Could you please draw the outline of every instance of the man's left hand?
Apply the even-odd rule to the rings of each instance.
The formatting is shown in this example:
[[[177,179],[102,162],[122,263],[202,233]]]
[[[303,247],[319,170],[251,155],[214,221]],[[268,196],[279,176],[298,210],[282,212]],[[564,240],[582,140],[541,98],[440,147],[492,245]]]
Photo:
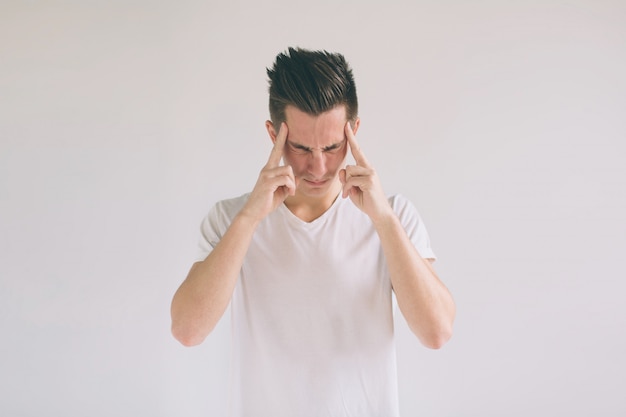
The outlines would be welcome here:
[[[365,213],[375,222],[393,213],[386,196],[384,193],[378,177],[374,169],[370,164],[360,149],[349,121],[345,125],[345,134],[352,154],[357,165],[346,165],[345,169],[340,170],[339,174],[339,178],[343,186],[343,198],[350,197],[351,201],[361,210]]]

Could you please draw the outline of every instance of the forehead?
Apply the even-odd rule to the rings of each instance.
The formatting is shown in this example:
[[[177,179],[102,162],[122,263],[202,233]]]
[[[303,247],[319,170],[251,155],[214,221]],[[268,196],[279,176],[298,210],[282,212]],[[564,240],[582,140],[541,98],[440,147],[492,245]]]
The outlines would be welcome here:
[[[334,144],[344,139],[344,129],[347,121],[345,105],[339,105],[332,109],[319,115],[311,115],[300,110],[292,106],[287,106],[285,110],[286,122],[289,130],[288,139],[293,142],[307,146],[326,146]]]

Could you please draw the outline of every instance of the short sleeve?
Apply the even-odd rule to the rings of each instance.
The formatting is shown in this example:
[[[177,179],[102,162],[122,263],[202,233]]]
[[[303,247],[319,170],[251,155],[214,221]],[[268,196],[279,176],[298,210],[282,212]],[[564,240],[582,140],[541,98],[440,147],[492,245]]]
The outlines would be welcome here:
[[[405,197],[401,195],[395,195],[389,198],[389,202],[400,221],[411,241],[418,251],[421,256],[426,259],[437,259],[431,247],[428,233],[424,224],[415,206]]]
[[[221,240],[236,214],[239,212],[247,200],[248,194],[234,199],[220,201],[213,206],[201,223],[200,228],[200,237],[198,243],[198,249],[195,261],[199,262],[204,260]]]

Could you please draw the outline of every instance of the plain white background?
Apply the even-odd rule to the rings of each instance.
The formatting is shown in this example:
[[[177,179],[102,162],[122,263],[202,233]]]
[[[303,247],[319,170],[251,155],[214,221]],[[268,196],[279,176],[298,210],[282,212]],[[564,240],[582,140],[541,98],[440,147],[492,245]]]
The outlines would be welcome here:
[[[289,45],[343,52],[353,66],[359,93],[362,123],[357,139],[380,175],[387,193],[403,192],[419,207],[439,259],[435,266],[457,300],[458,316],[453,339],[439,352],[422,348],[400,319],[397,326],[400,397],[402,416],[623,416],[626,412],[625,315],[622,301],[625,290],[626,210],[626,4],[622,1],[321,1],[227,2],[185,1],[3,1],[0,6],[0,373],[0,414],[4,416],[224,416],[228,402],[229,320],[226,316],[202,346],[189,349],[178,344],[169,334],[169,302],[194,258],[200,221],[214,201],[249,191],[272,146],[263,126],[268,116],[265,68]]]

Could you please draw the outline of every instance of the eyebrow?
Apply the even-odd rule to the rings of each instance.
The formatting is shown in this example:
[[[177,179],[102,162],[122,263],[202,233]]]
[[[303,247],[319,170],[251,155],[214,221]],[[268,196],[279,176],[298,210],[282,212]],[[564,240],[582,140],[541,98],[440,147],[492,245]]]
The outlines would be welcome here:
[[[299,144],[290,140],[286,139],[287,143],[288,143],[295,148],[307,151],[311,151],[313,149],[312,148]],[[327,146],[322,148],[323,151],[326,151],[335,149],[341,146],[346,139],[345,138],[340,141]]]

